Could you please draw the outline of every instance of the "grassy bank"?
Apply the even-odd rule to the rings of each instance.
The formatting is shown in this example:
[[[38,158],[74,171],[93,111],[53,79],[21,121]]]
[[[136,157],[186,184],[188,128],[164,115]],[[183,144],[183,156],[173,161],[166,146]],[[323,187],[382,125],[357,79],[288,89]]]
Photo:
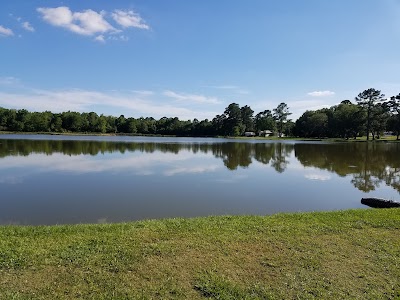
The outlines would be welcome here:
[[[0,299],[216,299],[345,299],[400,299],[400,209],[376,210],[371,209],[321,213],[281,214],[264,217],[247,216],[157,220],[121,224],[32,227],[0,226]]]

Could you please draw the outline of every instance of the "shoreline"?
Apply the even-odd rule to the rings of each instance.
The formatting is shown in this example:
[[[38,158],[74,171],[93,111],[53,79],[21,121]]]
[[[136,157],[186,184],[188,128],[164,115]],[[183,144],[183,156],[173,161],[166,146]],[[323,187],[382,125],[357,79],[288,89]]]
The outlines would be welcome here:
[[[90,132],[70,133],[44,132],[20,132],[0,131],[0,135],[39,135],[62,136],[103,136],[107,137],[116,136],[139,137],[156,137],[199,138],[219,138],[237,140],[254,140],[277,141],[304,141],[327,142],[400,142],[400,140],[396,140],[396,136],[392,136],[384,137],[379,139],[371,140],[366,141],[366,137],[361,137],[356,139],[334,138],[315,138],[293,137],[285,137],[281,138],[277,137],[246,137],[242,136],[238,137],[228,136],[184,136],[170,135],[148,134],[138,134],[116,133],[94,133]]]

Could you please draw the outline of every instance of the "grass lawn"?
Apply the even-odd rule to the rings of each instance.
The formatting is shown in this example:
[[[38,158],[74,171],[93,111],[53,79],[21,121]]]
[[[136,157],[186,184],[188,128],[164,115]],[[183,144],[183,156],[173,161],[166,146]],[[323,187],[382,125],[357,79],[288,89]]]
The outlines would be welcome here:
[[[333,299],[400,299],[400,209],[365,209],[334,212],[283,214],[263,217],[255,216],[230,216],[184,219],[155,220],[115,224],[28,227],[0,226],[0,299]]]

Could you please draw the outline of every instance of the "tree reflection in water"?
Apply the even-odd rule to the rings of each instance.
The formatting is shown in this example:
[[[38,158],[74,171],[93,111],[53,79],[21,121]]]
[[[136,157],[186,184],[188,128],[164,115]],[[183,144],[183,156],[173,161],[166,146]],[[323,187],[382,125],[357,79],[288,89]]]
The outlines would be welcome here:
[[[355,143],[346,143],[320,144],[316,148],[314,144],[295,144],[295,156],[303,166],[310,166],[336,173],[340,176],[352,175],[351,183],[357,188],[365,193],[373,190],[383,183],[388,185],[400,192],[400,143]]]
[[[33,153],[38,153],[50,155],[54,153],[61,153],[65,155],[94,155],[117,152],[121,153],[138,151],[148,153],[158,152],[179,154],[181,150],[206,153],[211,153],[222,160],[227,169],[235,171],[238,167],[247,168],[254,160],[271,167],[278,173],[283,173],[288,168],[289,160],[293,153],[296,159],[305,167],[313,167],[335,173],[342,177],[352,175],[351,183],[358,189],[364,192],[368,192],[374,190],[382,184],[390,186],[400,192],[400,143],[299,143],[264,142],[250,143],[246,142],[182,143],[171,142],[167,143],[159,142],[120,142],[69,140],[30,140],[2,139],[0,143],[0,159],[9,156],[27,156]]]

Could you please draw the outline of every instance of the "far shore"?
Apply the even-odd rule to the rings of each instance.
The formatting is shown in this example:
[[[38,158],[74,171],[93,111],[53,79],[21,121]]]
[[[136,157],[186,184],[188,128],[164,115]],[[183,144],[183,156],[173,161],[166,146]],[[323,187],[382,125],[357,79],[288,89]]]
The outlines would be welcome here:
[[[20,132],[4,131],[0,131],[0,135],[43,135],[66,136],[119,136],[142,137],[175,137],[198,138],[221,138],[243,140],[264,140],[283,141],[287,140],[302,141],[314,141],[337,142],[400,142],[400,140],[396,140],[396,136],[385,136],[378,139],[372,140],[367,140],[365,136],[361,137],[347,139],[345,138],[315,138],[293,137],[279,137],[275,136],[265,137],[255,136],[251,137],[239,136],[238,137],[232,136],[182,136],[170,135],[148,134],[138,134],[116,133],[107,133],[85,132],[61,132],[63,133],[55,132]]]

